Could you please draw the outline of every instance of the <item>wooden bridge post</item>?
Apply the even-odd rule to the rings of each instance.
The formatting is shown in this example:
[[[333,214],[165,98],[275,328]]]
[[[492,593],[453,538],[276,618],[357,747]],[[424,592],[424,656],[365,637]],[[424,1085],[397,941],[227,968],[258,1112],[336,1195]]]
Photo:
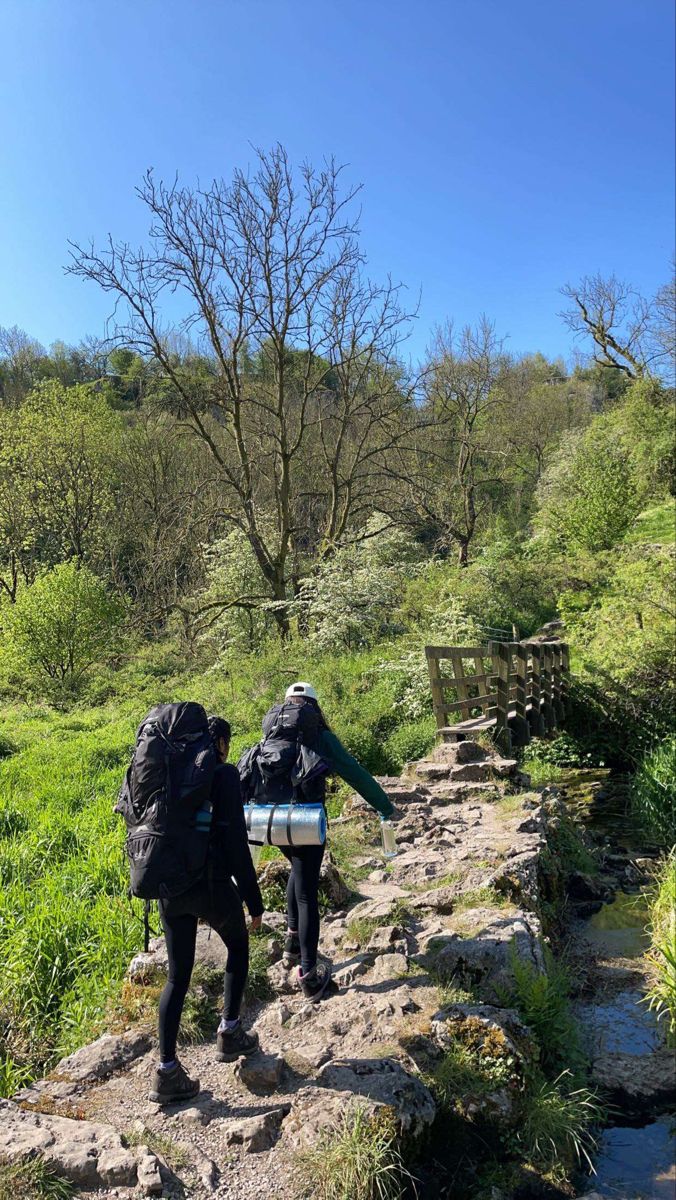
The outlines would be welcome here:
[[[553,701],[552,670],[552,653],[551,644],[542,643],[542,680],[543,702],[542,709],[547,731],[555,730],[558,726]]]
[[[527,647],[531,657],[530,702],[530,710],[528,716],[532,737],[542,736],[546,731],[546,727],[542,712],[542,684],[541,661],[541,648],[539,643],[530,642]]]
[[[462,653],[455,651],[451,654],[451,659],[457,694],[458,699],[461,703],[461,713],[463,721],[469,719],[471,704],[468,686],[465,680],[465,673]]]
[[[427,659],[432,695],[434,712],[438,731],[446,725],[446,715],[444,709],[444,696],[441,684],[441,676],[438,658],[433,647],[426,646],[425,651]]]
[[[496,709],[496,726],[495,741],[504,753],[510,753],[512,744],[509,725],[510,689],[511,661],[511,644],[499,642],[491,643],[494,650],[497,668]]]
[[[561,644],[558,643],[552,646],[552,702],[557,722],[557,726],[563,720],[565,713],[562,697],[562,651]]]
[[[514,652],[516,661],[515,716],[512,722],[512,742],[517,745],[526,745],[530,739],[530,729],[528,721],[526,708],[527,702],[527,649],[523,643],[516,643],[510,648],[510,663],[512,648]]]
[[[564,717],[568,709],[570,689],[570,673],[569,648],[566,643],[561,643],[561,698]]]

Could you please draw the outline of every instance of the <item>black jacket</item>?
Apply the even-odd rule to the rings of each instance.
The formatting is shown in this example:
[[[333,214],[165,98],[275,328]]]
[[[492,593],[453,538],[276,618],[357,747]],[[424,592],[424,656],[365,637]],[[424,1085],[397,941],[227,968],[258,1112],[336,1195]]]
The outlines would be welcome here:
[[[214,879],[233,878],[251,917],[263,914],[264,907],[248,844],[238,771],[234,765],[222,764],[216,770],[212,784],[212,800],[213,806],[208,869]]]

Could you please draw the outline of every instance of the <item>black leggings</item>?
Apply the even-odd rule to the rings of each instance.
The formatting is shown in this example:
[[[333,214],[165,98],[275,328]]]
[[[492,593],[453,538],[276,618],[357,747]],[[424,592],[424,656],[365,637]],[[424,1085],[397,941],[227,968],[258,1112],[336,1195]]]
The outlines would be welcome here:
[[[189,986],[194,963],[198,918],[207,921],[223,941],[228,951],[224,976],[224,1001],[223,1016],[227,1021],[238,1018],[248,971],[248,935],[241,901],[230,880],[217,880],[210,884],[199,884],[184,895],[159,904],[161,922],[164,932],[168,956],[168,977],[159,1002],[159,1037],[161,1062],[170,1062],[175,1058],[177,1037],[184,1003]]]
[[[301,950],[301,968],[304,974],[316,965],[320,922],[318,897],[319,877],[325,846],[313,846],[292,847],[281,847],[282,852],[292,865],[287,886],[287,913],[288,929],[298,932]]]

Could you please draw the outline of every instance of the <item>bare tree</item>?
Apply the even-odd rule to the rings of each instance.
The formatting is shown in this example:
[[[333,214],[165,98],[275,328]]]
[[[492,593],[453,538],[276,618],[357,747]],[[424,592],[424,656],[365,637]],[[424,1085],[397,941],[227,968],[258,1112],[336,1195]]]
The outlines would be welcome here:
[[[676,367],[676,259],[671,264],[671,274],[669,280],[657,292],[654,303],[653,334],[667,361],[670,378],[670,382],[674,384],[674,374]]]
[[[468,566],[470,547],[481,517],[491,501],[491,490],[499,486],[504,478],[508,455],[505,445],[494,437],[495,413],[506,400],[500,384],[507,362],[503,341],[496,335],[494,325],[484,316],[475,328],[466,326],[457,334],[451,322],[437,332],[431,351],[426,384],[426,407],[433,413],[436,424],[433,430],[424,429],[418,434],[416,455],[408,457],[408,491],[412,518],[436,531],[436,542],[441,548],[452,542],[457,548],[459,566]]]
[[[606,277],[598,275],[585,276],[578,285],[567,285],[560,291],[573,305],[560,314],[568,327],[576,336],[592,338],[595,347],[594,362],[621,371],[632,381],[649,373],[664,356],[663,350],[655,342],[652,332],[651,305],[629,285],[619,280],[613,275]]]
[[[408,435],[396,425],[402,406],[402,387],[392,368],[409,318],[399,304],[399,288],[390,283],[381,288],[364,280],[356,219],[349,214],[356,189],[340,190],[340,169],[330,160],[319,172],[306,164],[295,179],[285,152],[279,145],[268,153],[260,153],[253,175],[237,170],[231,183],[216,180],[205,189],[163,185],[148,171],[138,194],[152,216],[149,249],[137,251],[110,238],[106,251],[73,246],[71,272],[100,284],[126,312],[114,328],[117,341],[155,358],[170,385],[176,412],[208,449],[224,496],[222,519],[240,528],[248,538],[273,601],[281,633],[288,631],[286,603],[297,557],[309,539],[328,549],[358,516],[370,476],[377,477],[379,460],[387,447]],[[176,332],[207,348],[209,363],[196,369],[172,351],[160,313],[166,293],[181,293],[186,313]]]

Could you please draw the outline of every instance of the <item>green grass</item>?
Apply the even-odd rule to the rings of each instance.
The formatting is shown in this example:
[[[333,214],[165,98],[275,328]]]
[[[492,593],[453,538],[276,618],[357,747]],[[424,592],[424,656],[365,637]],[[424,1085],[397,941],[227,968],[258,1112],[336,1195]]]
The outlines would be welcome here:
[[[637,518],[625,537],[625,542],[638,543],[673,544],[676,539],[676,502],[673,498],[662,503],[652,506],[641,513]]]
[[[631,791],[631,804],[633,814],[646,835],[668,849],[676,845],[676,736],[671,736],[660,743],[643,758],[632,780]]]
[[[566,1069],[578,1072],[584,1068],[585,1059],[580,1044],[578,1029],[569,1005],[570,980],[564,964],[555,958],[549,949],[545,948],[545,974],[538,972],[535,967],[512,951],[511,960],[513,986],[510,994],[504,999],[516,1007],[525,1024],[530,1028],[540,1048],[540,1061],[544,1072],[550,1078]]]
[[[401,1200],[408,1186],[417,1195],[412,1175],[405,1166],[401,1151],[401,1139],[394,1117],[385,1110],[372,1117],[362,1105],[343,1115],[338,1127],[327,1132],[315,1148],[297,1154],[295,1164],[297,1197],[315,1200]]]
[[[0,1165],[0,1200],[66,1200],[73,1195],[74,1187],[70,1182],[57,1176],[49,1170],[41,1158],[36,1158],[16,1164]]]
[[[172,1171],[177,1171],[187,1166],[190,1162],[190,1156],[186,1149],[169,1136],[160,1132],[145,1127],[140,1130],[133,1130],[123,1135],[123,1143],[130,1148],[141,1146],[147,1146],[150,1151],[163,1159]]]
[[[595,1095],[585,1087],[574,1087],[571,1072],[564,1071],[554,1080],[541,1079],[531,1084],[519,1128],[518,1137],[526,1160],[556,1183],[564,1183],[576,1169],[592,1168],[591,1155],[595,1147],[594,1128],[601,1120],[602,1112]]]
[[[650,1008],[656,1013],[658,1020],[666,1026],[669,1045],[676,1047],[676,847],[659,870],[652,900],[650,923],[651,943],[649,955],[651,982],[646,998]]]

